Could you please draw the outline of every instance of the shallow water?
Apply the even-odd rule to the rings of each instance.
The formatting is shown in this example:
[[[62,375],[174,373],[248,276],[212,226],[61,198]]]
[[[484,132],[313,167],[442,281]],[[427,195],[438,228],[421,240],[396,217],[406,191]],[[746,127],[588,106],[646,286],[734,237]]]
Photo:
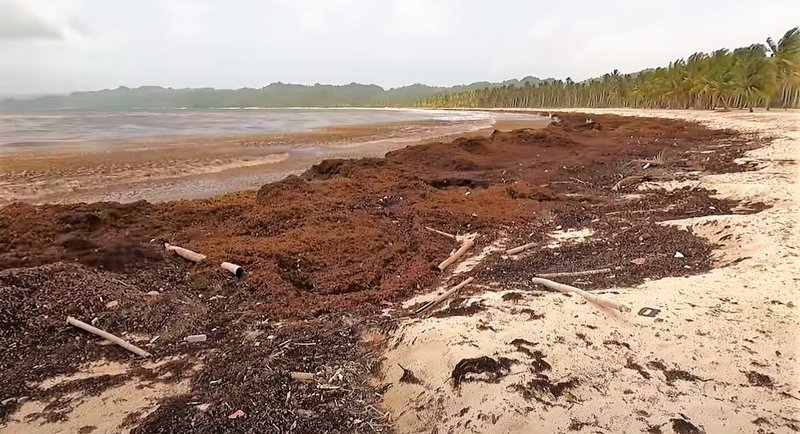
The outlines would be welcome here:
[[[53,147],[65,144],[100,143],[138,139],[173,137],[215,137],[300,132],[332,127],[393,122],[436,121],[484,123],[489,127],[497,117],[531,116],[469,111],[456,111],[409,109],[229,109],[195,110],[166,109],[156,110],[120,110],[98,111],[64,110],[17,112],[0,112],[0,151],[24,148]]]

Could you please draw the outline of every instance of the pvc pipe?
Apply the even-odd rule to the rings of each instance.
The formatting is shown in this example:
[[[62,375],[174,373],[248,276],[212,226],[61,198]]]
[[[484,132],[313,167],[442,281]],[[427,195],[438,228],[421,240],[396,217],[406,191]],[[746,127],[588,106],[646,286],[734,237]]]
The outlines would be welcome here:
[[[243,268],[239,265],[228,262],[222,262],[221,264],[221,268],[233,274],[238,278],[240,278],[243,276],[244,272]]]
[[[177,246],[172,245],[168,243],[165,243],[164,246],[167,251],[173,251],[178,255],[188,260],[193,262],[198,263],[205,259],[206,255],[201,254],[188,249]]]
[[[103,338],[124,348],[129,351],[141,357],[149,357],[152,355],[144,350],[112,334],[92,326],[71,316],[67,316],[67,323],[71,325]]]

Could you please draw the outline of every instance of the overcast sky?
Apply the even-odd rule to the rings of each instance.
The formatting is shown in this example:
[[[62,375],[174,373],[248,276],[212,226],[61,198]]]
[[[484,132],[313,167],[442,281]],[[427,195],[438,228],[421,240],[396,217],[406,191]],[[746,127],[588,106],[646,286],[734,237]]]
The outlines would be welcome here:
[[[0,0],[0,95],[46,94],[127,86],[154,85],[177,87],[258,88],[275,81],[298,83],[372,83],[389,88],[419,82],[435,85],[451,85],[483,80],[495,81],[530,76],[582,79],[597,76],[616,68],[625,73],[660,65],[695,52],[762,42],[769,36],[776,38],[800,23],[800,0],[745,1],[729,0],[683,1],[614,0],[592,1],[562,0],[531,1],[513,0],[142,0]]]

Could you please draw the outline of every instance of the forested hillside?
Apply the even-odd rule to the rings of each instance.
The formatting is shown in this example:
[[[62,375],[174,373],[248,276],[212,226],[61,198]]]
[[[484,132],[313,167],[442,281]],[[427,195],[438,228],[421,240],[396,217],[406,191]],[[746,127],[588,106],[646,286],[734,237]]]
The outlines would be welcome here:
[[[273,83],[261,88],[225,89],[201,88],[174,89],[155,86],[145,86],[136,88],[120,87],[115,89],[74,93],[29,99],[8,99],[0,102],[0,108],[11,109],[85,109],[94,110],[150,108],[210,108],[233,107],[354,107],[412,106],[422,98],[448,93],[469,91],[479,89],[499,87],[514,87],[542,83],[539,78],[527,77],[522,80],[511,79],[500,83],[480,82],[450,87],[439,87],[417,84],[389,89],[378,86],[353,83],[345,85],[327,85],[321,84],[309,85]]]

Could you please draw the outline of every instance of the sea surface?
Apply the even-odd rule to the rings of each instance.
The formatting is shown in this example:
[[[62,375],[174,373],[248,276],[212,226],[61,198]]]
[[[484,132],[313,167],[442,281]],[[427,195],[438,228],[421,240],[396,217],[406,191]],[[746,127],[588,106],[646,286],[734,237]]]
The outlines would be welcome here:
[[[93,111],[65,110],[14,112],[0,111],[0,152],[34,148],[56,147],[67,144],[98,143],[153,138],[186,137],[214,137],[301,132],[330,127],[395,122],[434,121],[491,125],[498,118],[531,117],[527,115],[492,113],[488,112],[409,109],[354,109],[348,108],[326,109],[243,108],[239,109],[158,109]]]

